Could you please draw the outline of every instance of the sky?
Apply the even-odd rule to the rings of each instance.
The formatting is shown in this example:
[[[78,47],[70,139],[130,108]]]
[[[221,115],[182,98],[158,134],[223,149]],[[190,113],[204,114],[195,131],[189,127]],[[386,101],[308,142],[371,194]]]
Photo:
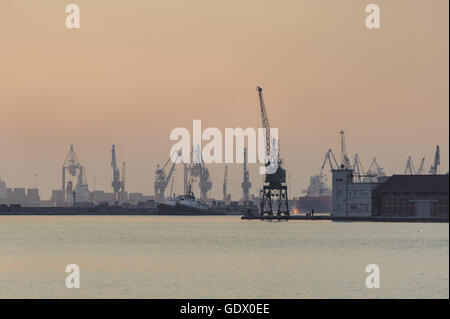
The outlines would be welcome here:
[[[233,128],[261,127],[256,85],[262,85],[270,124],[279,129],[281,151],[290,179],[291,195],[298,196],[309,182],[309,176],[319,173],[326,151],[331,147],[339,157],[339,131],[345,131],[349,157],[358,153],[366,170],[374,156],[388,174],[402,174],[408,156],[412,156],[416,167],[424,156],[427,171],[431,165],[436,145],[441,147],[441,173],[448,172],[449,134],[449,2],[445,0],[415,0],[379,1],[381,22],[379,30],[365,27],[365,8],[369,1],[303,0],[233,0],[223,1],[201,0],[145,0],[47,1],[3,0],[0,5],[0,177],[11,187],[34,187],[34,173],[43,198],[49,198],[51,189],[60,189],[61,166],[72,143],[92,188],[95,175],[97,189],[111,190],[110,150],[112,143],[116,145],[119,162],[127,162],[127,191],[153,194],[155,165],[164,163],[174,142],[169,140],[170,131],[178,126],[192,130],[192,120],[202,120],[202,127]],[[229,167],[229,190],[235,200],[241,198],[242,165],[234,164]],[[80,29],[66,29],[65,5],[76,2],[80,8]],[[224,164],[210,165],[213,183],[212,197],[221,198]],[[261,183],[257,164],[252,164],[249,169],[254,193]],[[182,168],[178,167],[175,176],[175,192],[182,191]]]

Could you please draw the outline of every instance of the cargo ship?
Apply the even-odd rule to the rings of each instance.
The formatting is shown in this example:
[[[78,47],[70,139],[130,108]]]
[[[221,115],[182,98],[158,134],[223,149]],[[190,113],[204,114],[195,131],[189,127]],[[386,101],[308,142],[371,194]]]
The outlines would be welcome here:
[[[303,191],[304,196],[294,197],[290,204],[294,212],[303,213],[309,213],[313,212],[320,213],[331,213],[331,204],[332,200],[331,189],[326,185],[325,176],[321,174],[319,175],[315,175],[310,177],[310,184],[307,190]]]

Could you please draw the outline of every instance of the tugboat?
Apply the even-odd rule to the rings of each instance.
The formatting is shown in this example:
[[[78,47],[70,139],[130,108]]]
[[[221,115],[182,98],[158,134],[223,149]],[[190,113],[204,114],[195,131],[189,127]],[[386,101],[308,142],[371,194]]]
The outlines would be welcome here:
[[[158,204],[158,213],[164,215],[205,215],[210,214],[209,210],[209,206],[202,202],[196,200],[195,196],[192,190],[191,184],[189,182],[187,189],[186,194],[173,198],[167,199],[166,203],[162,203]]]

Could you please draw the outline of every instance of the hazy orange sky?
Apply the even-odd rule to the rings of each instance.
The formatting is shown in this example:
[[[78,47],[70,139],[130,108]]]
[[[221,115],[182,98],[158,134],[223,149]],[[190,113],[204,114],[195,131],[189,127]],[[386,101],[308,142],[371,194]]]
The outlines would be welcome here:
[[[1,0],[0,8],[0,175],[10,187],[32,187],[35,172],[43,198],[49,198],[50,190],[60,188],[61,167],[70,145],[74,145],[80,161],[86,168],[91,190],[95,175],[97,189],[111,190],[110,145],[116,143],[119,161],[127,161],[127,190],[153,194],[154,171],[157,164],[166,162],[171,144],[168,133],[175,127],[192,128],[192,119],[201,119],[204,127],[260,127],[256,85],[263,86],[271,126],[279,128],[282,156],[292,180],[291,194],[297,195],[307,186],[309,176],[319,172],[325,152],[331,147],[339,155],[339,130],[345,129],[349,155],[359,154],[366,169],[374,155],[388,174],[402,173],[408,156],[412,155],[416,168],[422,156],[426,157],[425,168],[429,170],[436,143],[441,147],[441,173],[448,172],[449,134],[449,15],[449,2],[445,0],[374,1],[381,7],[381,29],[371,31],[365,27],[365,6],[373,1],[284,0],[278,1],[254,0],[90,1],[84,0],[72,1],[50,0],[43,1]],[[81,10],[81,29],[71,30],[65,28],[65,5],[77,3]],[[233,200],[241,197],[242,165],[232,165],[229,178]],[[221,198],[224,165],[212,165],[213,196]],[[260,180],[256,165],[252,164],[250,173],[254,192]],[[176,192],[182,189],[182,167],[176,173]]]

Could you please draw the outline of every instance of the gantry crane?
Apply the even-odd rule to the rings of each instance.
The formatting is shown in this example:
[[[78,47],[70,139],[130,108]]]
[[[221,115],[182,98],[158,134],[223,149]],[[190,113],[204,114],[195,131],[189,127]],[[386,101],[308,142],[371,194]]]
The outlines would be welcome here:
[[[265,132],[265,142],[266,168],[271,168],[271,170],[266,171],[263,188],[260,192],[260,215],[273,215],[274,211],[279,216],[284,215],[289,217],[288,198],[288,192],[286,182],[286,170],[282,168],[282,161],[279,155],[279,142],[273,139],[272,152],[271,149],[271,142],[270,127],[264,101],[262,93],[262,88],[258,86],[257,90],[259,97],[260,110],[262,122],[262,126]],[[276,171],[273,173],[274,165],[276,165]]]
[[[84,169],[80,163],[74,150],[73,144],[71,145],[69,151],[63,164],[62,171],[62,185],[61,189],[64,195],[65,200],[70,201],[75,201],[75,195],[74,197],[75,190],[72,181],[69,181],[66,186],[66,172],[70,175],[77,178],[76,188],[78,191],[78,199],[83,199],[87,200],[88,187],[86,183],[85,184]]]
[[[436,147],[435,155],[434,158],[433,163],[429,171],[430,174],[436,175],[438,172],[438,167],[440,164],[440,149],[438,144]]]

